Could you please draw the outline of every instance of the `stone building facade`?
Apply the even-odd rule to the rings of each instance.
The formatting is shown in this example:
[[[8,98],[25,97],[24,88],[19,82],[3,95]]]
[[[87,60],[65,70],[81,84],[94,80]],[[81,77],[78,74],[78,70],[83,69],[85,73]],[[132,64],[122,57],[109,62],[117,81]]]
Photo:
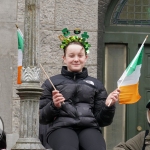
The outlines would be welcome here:
[[[40,41],[38,57],[38,64],[41,63],[49,76],[52,76],[59,73],[63,63],[61,58],[63,54],[62,50],[59,48],[60,44],[60,41],[58,37],[60,35],[63,28],[68,28],[72,35],[75,28],[80,28],[82,32],[87,31],[89,34],[89,38],[88,40],[91,45],[89,57],[86,66],[88,69],[90,75],[99,79],[104,83],[104,58],[103,60],[105,47],[104,43],[105,23],[106,14],[109,10],[109,7],[112,1],[113,0],[40,0],[40,16],[39,41]],[[0,11],[0,77],[0,115],[4,121],[5,129],[7,136],[8,150],[14,145],[18,138],[19,126],[19,114],[20,104],[18,95],[16,93],[19,86],[16,82],[17,80],[17,39],[16,27],[15,25],[16,23],[24,34],[24,22],[25,0],[1,0]],[[111,138],[112,144],[109,149],[119,142]],[[41,72],[41,84],[45,79],[45,75]],[[111,129],[109,134],[113,134],[112,130]],[[117,127],[121,127],[117,123]],[[123,136],[124,132],[119,136]],[[106,134],[104,133],[106,138],[107,138]]]

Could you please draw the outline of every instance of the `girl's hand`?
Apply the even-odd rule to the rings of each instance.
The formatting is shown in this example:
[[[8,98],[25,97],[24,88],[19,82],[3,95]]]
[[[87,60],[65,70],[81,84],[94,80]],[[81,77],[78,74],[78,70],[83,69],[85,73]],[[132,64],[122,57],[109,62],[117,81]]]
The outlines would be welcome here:
[[[62,104],[65,100],[65,99],[61,93],[60,94],[58,90],[54,90],[53,92],[52,90],[52,96],[53,102],[55,106],[55,107],[60,108]]]
[[[120,91],[121,90],[117,89],[115,90],[111,93],[109,94],[107,98],[105,103],[108,107],[114,105],[117,101],[118,103]]]

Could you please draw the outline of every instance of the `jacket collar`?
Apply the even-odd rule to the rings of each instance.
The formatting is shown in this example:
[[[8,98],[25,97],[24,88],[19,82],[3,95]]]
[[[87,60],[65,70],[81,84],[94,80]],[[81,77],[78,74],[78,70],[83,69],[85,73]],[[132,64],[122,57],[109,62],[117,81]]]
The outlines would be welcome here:
[[[62,75],[68,78],[74,79],[75,80],[80,78],[81,79],[85,79],[88,75],[88,73],[87,68],[84,67],[82,71],[83,72],[70,72],[68,71],[66,66],[63,66],[61,72]]]

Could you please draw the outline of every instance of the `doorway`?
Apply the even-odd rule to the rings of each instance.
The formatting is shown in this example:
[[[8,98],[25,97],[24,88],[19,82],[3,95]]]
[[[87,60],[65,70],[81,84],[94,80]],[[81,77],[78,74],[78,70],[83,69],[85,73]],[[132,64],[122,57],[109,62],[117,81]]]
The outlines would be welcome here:
[[[135,1],[137,0],[114,0],[110,2],[110,3],[107,9],[105,20],[105,28],[103,41],[104,43],[104,47],[101,53],[105,57],[101,58],[98,58],[98,61],[104,62],[103,69],[104,73],[102,78],[105,84],[108,93],[112,91],[116,88],[117,81],[136,54],[140,46],[144,40],[147,35],[150,35],[149,27],[150,27],[150,16],[148,16],[150,1],[148,0],[143,1],[141,0]],[[148,128],[146,116],[146,109],[145,107],[147,102],[150,98],[150,65],[150,36],[145,43],[144,49],[144,53],[142,66],[141,73],[139,88],[139,92],[141,96],[141,100],[136,103],[128,105],[117,105],[116,112],[113,123],[109,126],[104,128],[104,135],[106,142],[107,146],[107,150],[112,150],[113,147],[120,142],[125,141],[134,136],[141,131]]]

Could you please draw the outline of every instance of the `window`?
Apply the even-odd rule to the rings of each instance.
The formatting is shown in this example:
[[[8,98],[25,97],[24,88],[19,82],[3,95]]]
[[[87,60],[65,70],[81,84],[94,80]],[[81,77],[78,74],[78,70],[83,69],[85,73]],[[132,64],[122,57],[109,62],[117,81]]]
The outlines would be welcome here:
[[[111,19],[111,25],[150,25],[150,0],[119,0],[112,14]]]

